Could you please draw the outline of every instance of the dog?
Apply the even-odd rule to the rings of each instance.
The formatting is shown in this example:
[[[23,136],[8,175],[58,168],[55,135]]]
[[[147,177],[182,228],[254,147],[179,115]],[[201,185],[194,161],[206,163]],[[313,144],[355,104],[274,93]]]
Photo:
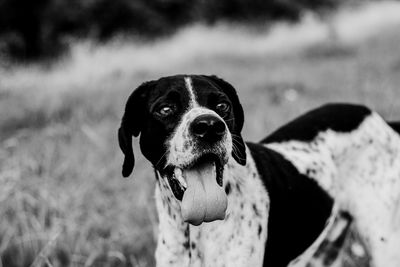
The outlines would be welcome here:
[[[280,128],[258,143],[244,142],[241,133],[244,122],[244,112],[235,89],[231,84],[215,76],[199,75],[176,75],[142,83],[128,98],[118,133],[119,144],[124,156],[122,175],[127,178],[132,172],[135,164],[131,138],[140,136],[140,150],[154,167],[156,179],[155,199],[159,220],[158,242],[155,254],[157,266],[266,266],[270,267],[297,266],[307,266],[307,255],[314,255],[312,249],[321,244],[322,235],[336,207],[349,213],[352,217],[370,254],[372,266],[400,266],[400,256],[397,250],[400,245],[400,122],[387,123],[378,114],[363,106],[352,104],[327,104],[303,115]]]

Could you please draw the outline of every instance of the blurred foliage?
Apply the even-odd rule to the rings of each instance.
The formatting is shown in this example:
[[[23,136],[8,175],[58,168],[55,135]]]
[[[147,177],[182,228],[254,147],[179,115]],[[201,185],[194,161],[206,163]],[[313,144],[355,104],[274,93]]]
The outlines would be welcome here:
[[[340,4],[341,0],[267,0],[255,0],[251,1],[241,0],[222,0],[218,1],[206,0],[131,0],[88,0],[84,1],[74,0],[0,0],[0,52],[12,58],[30,60],[53,57],[66,50],[67,45],[71,38],[81,38],[105,41],[118,34],[136,37],[146,40],[165,36],[190,23],[197,22],[212,24],[222,21],[234,21],[250,23],[263,23],[273,20],[284,20],[295,21],[299,19],[303,12],[310,10],[320,12],[324,10],[331,10]]]

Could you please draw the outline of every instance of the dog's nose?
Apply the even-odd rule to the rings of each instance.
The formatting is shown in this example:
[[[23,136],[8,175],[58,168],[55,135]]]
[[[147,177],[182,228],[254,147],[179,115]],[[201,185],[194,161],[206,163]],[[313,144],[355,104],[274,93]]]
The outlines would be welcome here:
[[[193,135],[202,140],[208,142],[213,142],[218,141],[222,138],[225,133],[225,123],[215,116],[206,114],[208,115],[200,115],[191,123],[190,130]]]

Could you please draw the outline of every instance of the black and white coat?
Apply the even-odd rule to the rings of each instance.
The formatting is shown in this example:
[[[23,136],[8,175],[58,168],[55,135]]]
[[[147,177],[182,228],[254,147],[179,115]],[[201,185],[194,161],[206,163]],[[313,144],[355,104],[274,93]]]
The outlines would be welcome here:
[[[322,242],[325,227],[337,209],[346,210],[352,215],[372,258],[371,266],[400,266],[400,176],[400,136],[400,124],[385,122],[379,115],[363,106],[344,104],[330,104],[311,111],[277,130],[259,143],[245,143],[241,136],[244,119],[243,111],[235,90],[230,84],[214,76],[194,75],[175,75],[144,83],[132,93],[128,100],[119,132],[120,146],[124,154],[123,174],[126,178],[132,173],[134,162],[131,137],[140,135],[141,152],[153,164],[157,179],[155,197],[159,220],[159,230],[156,257],[157,266],[273,266],[306,266],[316,246]],[[181,201],[186,187],[184,177],[177,175],[175,171],[195,166],[197,160],[206,154],[216,155],[222,167],[222,186],[227,196],[228,203],[225,219],[202,223],[198,227],[185,222],[181,213]],[[224,122],[225,130],[217,139],[206,144],[193,134],[191,128],[195,120],[201,116]]]

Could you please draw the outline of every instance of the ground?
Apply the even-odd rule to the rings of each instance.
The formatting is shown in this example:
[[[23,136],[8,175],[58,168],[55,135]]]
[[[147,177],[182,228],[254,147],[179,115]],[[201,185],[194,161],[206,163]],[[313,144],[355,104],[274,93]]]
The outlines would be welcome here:
[[[279,25],[269,31],[258,29],[250,32],[232,25],[220,25],[212,29],[202,26],[191,26],[170,39],[147,45],[116,42],[101,47],[83,43],[73,45],[70,58],[52,66],[0,66],[0,242],[1,266],[42,266],[154,266],[154,257],[157,217],[154,207],[153,188],[155,180],[149,164],[140,154],[134,142],[137,162],[132,177],[124,180],[121,175],[122,155],[118,147],[116,133],[126,100],[131,91],[143,81],[177,73],[192,73],[215,74],[232,83],[239,93],[246,115],[243,135],[246,140],[257,141],[276,128],[305,111],[328,102],[353,102],[368,105],[389,120],[400,119],[400,42],[399,21],[390,21],[375,28],[364,22],[374,19],[364,14],[358,17],[353,13],[344,13],[336,17],[337,35],[327,35],[327,24],[307,19],[301,24],[292,26]],[[398,4],[392,3],[388,10],[399,8]],[[358,24],[353,21],[359,17]]]

